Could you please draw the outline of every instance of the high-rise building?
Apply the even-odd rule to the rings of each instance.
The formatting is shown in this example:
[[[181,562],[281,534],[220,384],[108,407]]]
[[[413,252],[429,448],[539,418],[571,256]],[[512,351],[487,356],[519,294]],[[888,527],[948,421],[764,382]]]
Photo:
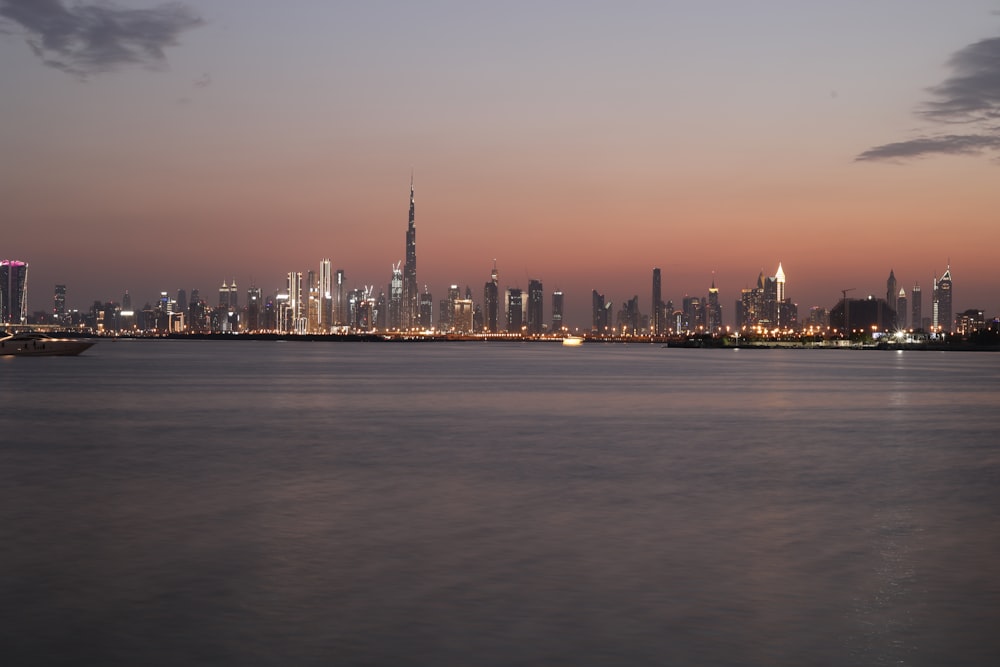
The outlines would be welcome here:
[[[785,283],[786,281],[781,262],[779,260],[779,266],[774,277],[774,280],[776,284],[776,299],[777,303],[781,303],[785,301],[786,297],[785,292]]]
[[[484,292],[485,327],[490,333],[498,333],[499,294],[498,291],[498,276],[496,264],[496,260],[494,260],[491,281],[484,284]]]
[[[387,327],[392,330],[399,330],[402,328],[403,288],[403,273],[401,267],[401,261],[391,266],[391,272],[390,287],[387,308]]]
[[[552,332],[559,332],[563,330],[565,325],[564,322],[563,310],[564,306],[564,297],[563,292],[558,290],[552,293]]]
[[[527,332],[533,334],[541,334],[543,327],[543,304],[544,296],[543,285],[541,281],[536,279],[529,279],[527,311]]]
[[[406,236],[405,257],[402,290],[402,301],[403,305],[402,320],[403,328],[409,329],[417,325],[420,319],[420,298],[418,292],[416,270],[416,248],[415,205],[413,178],[411,173],[409,213],[408,226]]]
[[[716,333],[722,329],[722,312],[721,305],[719,301],[719,291],[715,284],[714,276],[709,291],[707,306],[705,314],[706,324],[706,330],[710,333]]]
[[[333,284],[332,263],[330,259],[326,258],[320,260],[319,291],[321,302],[319,316],[319,327],[322,333],[328,333],[333,325]]]
[[[53,314],[54,318],[57,323],[62,323],[65,318],[66,312],[66,284],[56,284],[54,291],[54,301]]]
[[[661,270],[654,267],[652,277],[652,290],[651,311],[650,334],[654,336],[660,335],[664,327],[664,317],[661,286]]]
[[[288,331],[296,333],[304,333],[305,329],[305,319],[302,302],[303,295],[302,284],[302,272],[289,272],[287,275],[286,287],[287,299],[287,308],[286,321],[284,331]]]
[[[896,313],[896,321],[898,324],[899,318],[897,299],[898,297],[897,290],[897,282],[892,269],[890,269],[890,273],[887,280],[886,301],[887,304],[892,311]]]
[[[181,287],[177,292],[176,303],[177,301],[176,310],[177,312],[187,314],[188,310],[188,300],[186,291]]]
[[[347,309],[345,274],[343,269],[337,269],[335,277],[334,314],[334,324],[340,326],[347,325]]]
[[[261,290],[252,284],[248,290],[247,295],[247,313],[245,329],[252,332],[263,328],[262,315],[262,305],[263,307]]]
[[[520,333],[523,325],[523,303],[522,290],[518,288],[508,288],[507,293],[507,331],[510,333]]]
[[[935,331],[944,332],[952,332],[952,279],[949,264],[940,279],[935,278],[933,294],[933,327]]]
[[[907,329],[907,296],[904,288],[900,287],[896,300],[896,325],[897,329]]]
[[[1,260],[0,265],[0,322],[10,324],[27,324],[27,281],[28,263],[18,260]]]
[[[911,328],[918,330],[923,328],[922,313],[922,299],[921,288],[917,282],[911,290],[911,315],[910,324]]]
[[[592,290],[592,327],[595,332],[602,334],[607,333],[609,325],[609,315],[610,303],[605,303],[605,295],[598,293],[597,290]]]
[[[419,305],[419,315],[416,325],[423,330],[431,330],[432,324],[433,298],[426,285],[421,295]],[[405,279],[404,281],[404,290],[405,288]]]

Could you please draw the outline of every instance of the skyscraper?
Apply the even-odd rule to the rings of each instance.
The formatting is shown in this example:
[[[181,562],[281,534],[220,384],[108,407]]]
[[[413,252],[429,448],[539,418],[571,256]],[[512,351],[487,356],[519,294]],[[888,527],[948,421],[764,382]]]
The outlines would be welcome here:
[[[387,327],[391,330],[398,330],[402,328],[403,286],[403,274],[400,261],[391,266],[391,274],[389,295],[387,307],[388,312],[387,317]]]
[[[402,318],[403,327],[408,329],[418,325],[420,318],[420,299],[417,286],[416,267],[416,240],[415,217],[415,206],[413,177],[411,172],[409,215],[406,237],[405,258],[403,277],[402,294],[403,311]]]
[[[564,309],[564,297],[563,292],[558,290],[552,293],[552,332],[559,332],[563,330],[564,326],[563,307]]]
[[[605,296],[597,292],[597,290],[592,290],[592,327],[594,331],[600,334],[607,333],[607,329],[609,325],[609,310],[610,304],[605,304]]]
[[[498,330],[499,297],[498,290],[498,274],[495,260],[494,259],[491,281],[485,283],[484,289],[485,328],[490,332],[495,334]]]
[[[663,325],[663,309],[661,287],[661,270],[654,267],[652,277],[652,293],[651,310],[650,333],[652,336],[660,335]]]
[[[333,284],[332,263],[330,259],[326,258],[320,260],[319,293],[321,301],[319,316],[319,328],[322,333],[328,333],[333,323]]]
[[[911,319],[910,324],[911,328],[918,330],[923,328],[922,313],[922,299],[921,288],[917,282],[911,290]]]
[[[345,274],[343,269],[337,269],[335,277],[334,314],[334,324],[341,326],[347,324],[347,302],[345,292],[346,287],[345,282]]]
[[[0,265],[0,322],[10,324],[27,324],[27,279],[28,263],[18,260],[1,260]]]
[[[952,332],[952,278],[950,272],[950,263],[941,278],[934,281],[933,300],[933,327],[935,331]]]
[[[62,323],[65,318],[66,312],[66,284],[56,284],[54,291],[54,305],[53,310],[54,320],[58,323]]]
[[[706,328],[709,333],[717,333],[722,327],[722,312],[721,305],[719,301],[719,291],[715,284],[714,275],[709,292],[705,316],[706,320]]]
[[[900,287],[896,301],[896,325],[898,329],[907,329],[907,296],[904,288]]]
[[[898,315],[897,292],[897,282],[892,269],[890,269],[890,273],[887,280],[886,301],[887,305],[895,312],[897,313],[897,322],[899,319]]]
[[[520,333],[523,322],[523,301],[522,290],[518,288],[508,288],[507,293],[507,331],[510,333]]]
[[[544,298],[543,285],[541,281],[536,279],[529,279],[527,314],[527,333],[538,334],[542,333],[543,323],[543,302]]]
[[[777,303],[781,303],[785,301],[785,274],[784,274],[781,262],[779,260],[779,266],[774,277],[774,281],[776,282],[776,299]]]

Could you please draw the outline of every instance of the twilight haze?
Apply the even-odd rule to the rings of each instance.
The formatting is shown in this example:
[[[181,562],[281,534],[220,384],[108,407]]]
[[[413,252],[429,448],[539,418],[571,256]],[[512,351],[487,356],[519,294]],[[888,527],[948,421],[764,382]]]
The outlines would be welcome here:
[[[496,258],[501,285],[526,288],[529,276],[566,293],[568,325],[590,325],[590,291],[595,288],[617,304],[637,293],[642,311],[649,312],[651,269],[663,269],[663,300],[705,295],[714,275],[728,325],[740,290],[783,264],[790,296],[804,319],[811,305],[833,307],[846,287],[883,297],[890,268],[906,291],[919,281],[927,306],[933,277],[952,264],[956,312],[981,307],[988,317],[1000,313],[1000,272],[996,267],[1000,186],[1000,1],[835,3],[367,2],[208,0],[184,3],[0,0],[0,193],[4,218],[0,257],[29,261],[29,309],[51,310],[53,284],[66,283],[70,308],[86,309],[94,300],[118,300],[128,288],[137,307],[163,291],[198,288],[209,299],[224,279],[274,292],[289,271],[308,271],[329,256],[351,286],[385,286],[404,249],[411,168],[415,174],[418,281],[440,299],[450,283],[471,286],[477,302]]]

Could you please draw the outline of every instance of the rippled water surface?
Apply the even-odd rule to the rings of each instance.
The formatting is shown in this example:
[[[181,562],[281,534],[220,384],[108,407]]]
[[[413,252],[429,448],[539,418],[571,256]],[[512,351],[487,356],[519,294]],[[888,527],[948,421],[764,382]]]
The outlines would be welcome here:
[[[0,650],[4,664],[208,665],[996,665],[1000,654],[1000,354],[775,350],[673,350],[654,346],[445,343],[426,344],[103,341],[79,358],[0,359]]]

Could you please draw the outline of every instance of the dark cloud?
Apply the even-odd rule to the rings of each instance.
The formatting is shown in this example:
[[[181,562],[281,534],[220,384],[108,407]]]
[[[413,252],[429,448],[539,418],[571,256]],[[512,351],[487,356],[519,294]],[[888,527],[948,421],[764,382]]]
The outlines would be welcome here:
[[[961,124],[968,127],[970,133],[928,136],[874,147],[858,155],[856,160],[894,160],[937,154],[977,154],[989,151],[1000,151],[1000,126],[995,124],[1000,118],[1000,37],[982,40],[965,47],[954,54],[947,62],[953,73],[941,83],[928,89],[933,97],[918,110],[918,115],[937,124]]]
[[[860,161],[871,160],[898,160],[936,154],[949,154],[953,155],[968,154],[977,154],[990,150],[1000,150],[1000,135],[948,135],[922,138],[876,146],[860,154],[856,159]]]
[[[80,77],[111,70],[124,65],[137,65],[154,68],[163,66],[166,62],[164,48],[177,44],[180,33],[204,23],[199,16],[182,4],[169,3],[146,9],[123,9],[108,3],[65,6],[62,0],[0,0],[0,20],[19,27],[25,34],[32,51],[47,65]]]

